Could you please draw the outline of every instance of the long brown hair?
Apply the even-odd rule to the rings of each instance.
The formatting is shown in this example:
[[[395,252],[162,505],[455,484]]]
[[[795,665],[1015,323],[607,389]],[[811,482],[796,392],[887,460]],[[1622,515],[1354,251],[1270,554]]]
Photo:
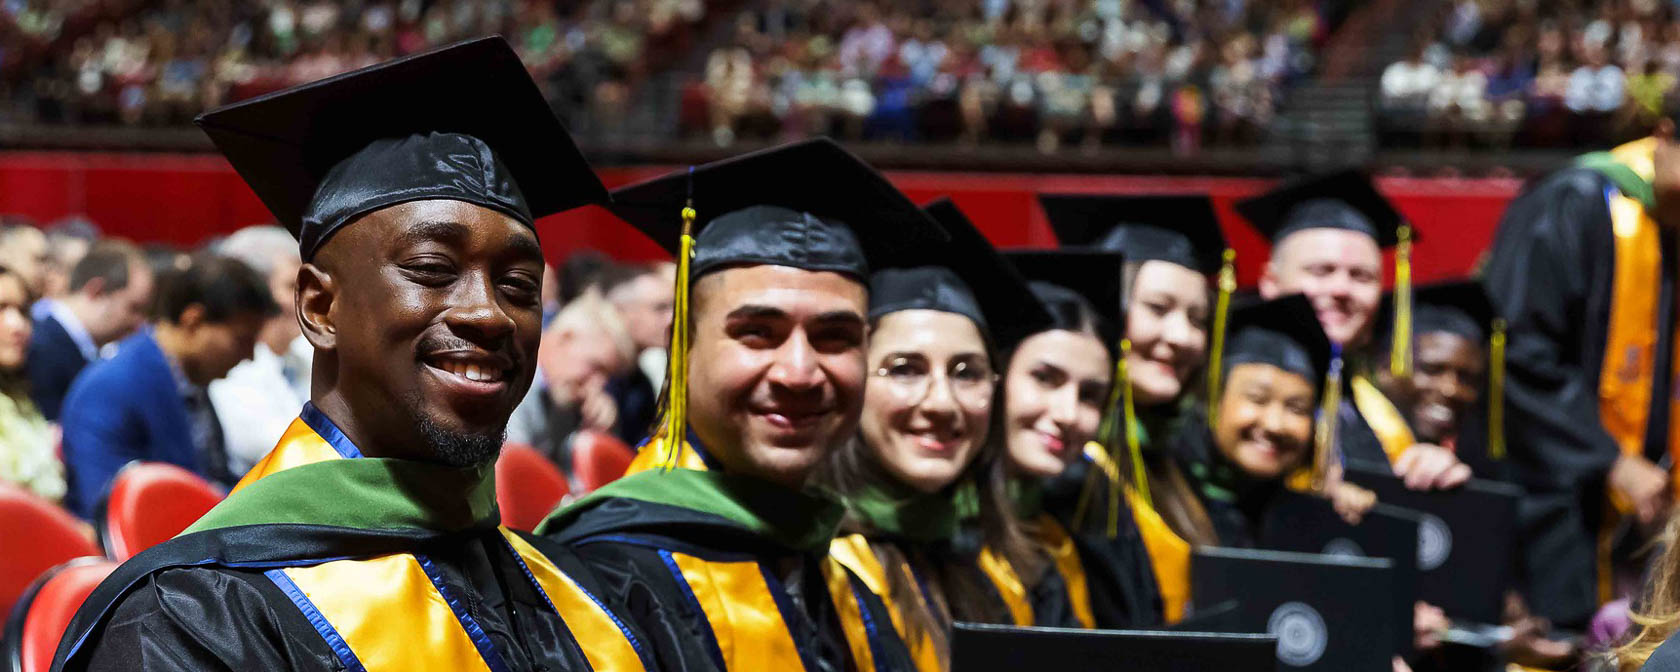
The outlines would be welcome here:
[[[1634,672],[1641,668],[1653,652],[1680,629],[1680,548],[1676,548],[1675,539],[1680,536],[1680,515],[1671,518],[1658,541],[1666,547],[1652,573],[1647,592],[1642,602],[1630,614],[1635,625],[1640,626],[1638,633],[1614,651],[1616,668],[1621,672]]]

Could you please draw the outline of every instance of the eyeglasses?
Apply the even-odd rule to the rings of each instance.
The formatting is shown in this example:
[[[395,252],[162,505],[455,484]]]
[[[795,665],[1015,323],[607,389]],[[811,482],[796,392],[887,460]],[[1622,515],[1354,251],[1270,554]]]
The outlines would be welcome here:
[[[895,391],[912,404],[920,403],[929,395],[934,378],[942,378],[954,398],[962,404],[970,406],[981,406],[990,402],[998,377],[985,363],[971,360],[951,361],[943,371],[936,369],[924,358],[917,356],[898,356],[887,361],[875,371],[875,375],[887,379]]]

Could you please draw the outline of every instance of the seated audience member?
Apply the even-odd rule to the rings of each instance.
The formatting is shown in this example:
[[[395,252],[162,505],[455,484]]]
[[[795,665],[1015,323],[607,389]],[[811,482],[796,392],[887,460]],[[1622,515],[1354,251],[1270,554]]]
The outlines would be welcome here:
[[[291,346],[302,336],[295,313],[295,298],[300,258],[296,242],[286,230],[277,226],[252,226],[234,233],[217,247],[219,253],[246,264],[264,278],[279,312],[264,324],[250,359],[234,367],[225,377],[208,385],[209,397],[219,419],[230,472],[236,476],[244,473],[274,447],[308,398],[308,388],[298,389],[292,385],[293,372],[310,370],[310,359],[296,357]]]
[[[602,281],[602,293],[621,318],[635,349],[634,365],[608,382],[607,389],[618,409],[617,434],[628,444],[635,445],[647,436],[656,417],[659,388],[662,383],[663,353],[669,338],[673,309],[674,276],[668,271],[672,264],[621,266],[618,271],[605,274]],[[657,359],[652,367],[644,365],[644,359]]]
[[[116,355],[91,367],[74,382],[63,406],[64,458],[69,474],[68,508],[85,517],[90,516],[112,477],[123,466],[134,459],[176,464],[223,485],[232,485],[218,423],[204,388],[251,355],[262,327],[278,310],[263,278],[239,261],[203,254],[184,270],[160,279],[157,306],[158,320],[122,342]]]
[[[59,299],[42,299],[43,308],[32,335],[27,368],[32,399],[48,420],[58,420],[61,406],[72,382],[85,366],[99,359],[101,347],[128,336],[145,321],[154,283],[153,274],[138,248],[124,241],[106,241],[94,245],[71,273],[68,294]]]
[[[32,326],[28,314],[30,296],[22,276],[0,265],[0,481],[17,485],[46,499],[57,501],[64,495],[65,486],[62,466],[54,451],[52,429],[27,395],[28,384],[24,365]]]
[[[41,230],[29,224],[15,224],[0,230],[0,264],[5,266],[22,279],[32,296],[42,296],[50,259],[48,240]]]
[[[99,237],[99,229],[92,221],[82,216],[65,217],[46,230],[48,249],[48,263],[44,276],[43,289],[36,299],[61,297],[69,292],[70,276],[73,270],[86,255]],[[37,321],[44,315],[43,308],[38,300],[30,313]]]
[[[538,377],[509,420],[507,441],[531,445],[566,471],[570,471],[569,441],[575,432],[582,429],[610,430],[619,414],[612,398],[605,389],[608,379],[632,369],[634,349],[618,314],[596,292],[589,292],[568,303],[544,331],[538,354]]]

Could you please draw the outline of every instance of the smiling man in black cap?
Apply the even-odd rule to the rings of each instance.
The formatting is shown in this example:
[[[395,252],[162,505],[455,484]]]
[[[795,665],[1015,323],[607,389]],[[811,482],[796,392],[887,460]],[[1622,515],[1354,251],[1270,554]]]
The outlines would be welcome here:
[[[613,211],[656,240],[674,248],[679,264],[670,369],[661,425],[628,475],[551,516],[538,531],[575,549],[609,587],[607,601],[645,630],[661,668],[697,670],[904,670],[912,665],[883,605],[856,576],[826,554],[843,512],[838,500],[803,488],[814,467],[857,429],[864,387],[870,267],[892,266],[895,259],[926,252],[946,239],[936,224],[875,171],[827,139],[815,139],[730,159],[615,191]]]
[[[588,576],[565,551],[498,527],[492,469],[508,416],[531,382],[540,329],[542,258],[532,222],[541,216],[607,197],[506,42],[492,37],[406,58],[209,112],[198,121],[279,220],[298,234],[301,245],[297,316],[315,351],[311,400],[276,446],[224,501],[181,536],[141,554],[118,569],[86,602],[57,654],[62,669],[640,670],[645,662],[635,636],[592,597]]]

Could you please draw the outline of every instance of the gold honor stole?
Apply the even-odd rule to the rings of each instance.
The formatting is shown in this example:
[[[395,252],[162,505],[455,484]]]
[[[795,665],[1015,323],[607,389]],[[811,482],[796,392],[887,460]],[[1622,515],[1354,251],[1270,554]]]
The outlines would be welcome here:
[[[1609,323],[1599,385],[1601,424],[1615,441],[1622,455],[1641,456],[1650,412],[1658,327],[1658,293],[1662,272],[1660,230],[1639,201],[1617,190],[1606,193],[1615,239],[1615,259]],[[1614,598],[1609,561],[1616,519],[1633,511],[1628,502],[1612,492],[1598,540],[1598,591],[1601,604]],[[1622,145],[1611,151],[1612,157],[1648,182],[1653,176],[1654,137]],[[1670,455],[1680,456],[1680,421],[1680,405],[1671,394],[1668,448]],[[1675,380],[1680,380],[1680,356],[1673,358]],[[1680,458],[1673,461],[1676,475],[1680,475]],[[1680,338],[1676,338],[1676,356],[1680,354]]]
[[[1417,442],[1404,417],[1394,405],[1373,383],[1367,375],[1355,374],[1350,381],[1354,403],[1360,415],[1378,438],[1391,465],[1397,463],[1401,456]]]
[[[433,562],[426,555],[403,553],[360,559],[333,560],[313,565],[268,570],[264,574],[287,595],[350,671],[424,670],[429,669],[505,671],[508,666],[460,600],[446,588]],[[533,584],[565,622],[594,672],[645,670],[634,637],[595,598],[521,538],[503,526],[500,535]],[[307,407],[304,415],[291,424],[276,447],[241,480],[234,491],[284,469],[326,460],[360,458],[360,452],[319,412]]]
[[[702,615],[710,627],[712,659],[726,672],[754,670],[803,670],[804,663],[787,622],[794,609],[785,587],[757,559],[719,560],[658,548],[659,555],[682,590],[690,608]],[[855,667],[860,672],[876,670],[874,641],[881,635],[871,620],[844,566],[832,557],[823,556],[821,570]]]
[[[921,632],[919,637],[912,638],[907,630],[905,611],[918,608],[928,613],[934,613],[936,609],[919,589],[916,593],[919,605],[902,605],[894,602],[888,583],[888,569],[874,552],[865,536],[855,533],[838,537],[831,542],[830,556],[857,575],[865,587],[881,599],[891,617],[895,629],[906,643],[917,669],[921,672],[944,672],[940,661],[939,646],[931,632]],[[902,579],[912,585],[920,585],[911,568],[906,563],[898,563],[891,570],[901,572]]]
[[[1144,501],[1133,488],[1126,486],[1123,490],[1149,557],[1163,603],[1165,620],[1169,625],[1181,621],[1190,598],[1190,569],[1191,545],[1175,533],[1149,502]],[[1110,479],[1118,480],[1120,476],[1118,467],[1104,448],[1098,442],[1088,442],[1082,453]]]
[[[1096,628],[1085,574],[1075,544],[1054,518],[1047,514],[1041,514],[1033,523],[1033,539],[1052,560],[1055,568],[1063,580],[1073,615],[1083,628]],[[989,546],[983,546],[978,557],[979,567],[993,585],[1010,613],[1014,626],[1035,626],[1035,615],[1027,586],[1011,563]]]

